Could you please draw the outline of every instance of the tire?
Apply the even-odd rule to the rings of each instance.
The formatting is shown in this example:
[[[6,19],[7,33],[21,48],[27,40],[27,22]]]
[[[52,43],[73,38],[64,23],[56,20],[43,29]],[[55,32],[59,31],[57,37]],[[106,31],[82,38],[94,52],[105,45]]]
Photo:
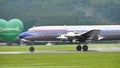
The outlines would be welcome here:
[[[83,51],[88,51],[88,46],[84,45],[83,47]]]
[[[29,50],[30,52],[34,52],[35,48],[33,46],[29,48]]]
[[[76,48],[77,51],[81,51],[81,46],[79,44]]]

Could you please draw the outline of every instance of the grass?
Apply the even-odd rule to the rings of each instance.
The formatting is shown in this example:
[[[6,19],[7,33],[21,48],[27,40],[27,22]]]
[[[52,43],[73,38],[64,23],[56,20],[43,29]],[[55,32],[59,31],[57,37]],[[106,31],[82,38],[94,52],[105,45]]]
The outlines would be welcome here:
[[[120,66],[120,52],[81,52],[77,53],[43,53],[39,54],[35,53],[27,54],[0,54],[0,68],[119,68]],[[67,46],[69,45],[65,45],[63,46],[35,46],[36,48],[36,50],[75,50],[75,46],[73,45]],[[9,51],[28,51],[26,50],[30,47],[28,46],[1,46],[0,48],[0,52]],[[89,44],[91,45],[90,48],[96,48],[105,46],[106,47],[120,47],[120,44],[96,44],[98,45],[94,44]]]
[[[115,53],[89,53],[85,52],[87,53],[80,53],[64,54],[60,53],[62,54],[21,54],[5,55],[0,55],[0,68],[34,68],[32,67],[37,68],[118,68],[120,67],[119,63],[120,65],[120,54],[119,52]]]
[[[36,51],[41,50],[76,50],[73,48],[77,47],[73,45],[60,45],[56,46],[56,45],[51,46],[39,45],[41,46],[38,45],[34,46]],[[30,46],[0,46],[0,52],[4,52],[13,51],[28,51],[28,50]]]

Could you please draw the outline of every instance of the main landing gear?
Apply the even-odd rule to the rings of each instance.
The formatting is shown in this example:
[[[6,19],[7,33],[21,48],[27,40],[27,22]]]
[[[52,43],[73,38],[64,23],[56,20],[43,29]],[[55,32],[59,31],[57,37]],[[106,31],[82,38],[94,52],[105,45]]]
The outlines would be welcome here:
[[[83,51],[88,51],[88,47],[87,44],[83,45],[83,47],[79,44],[76,48],[77,51],[81,51],[83,48]]]

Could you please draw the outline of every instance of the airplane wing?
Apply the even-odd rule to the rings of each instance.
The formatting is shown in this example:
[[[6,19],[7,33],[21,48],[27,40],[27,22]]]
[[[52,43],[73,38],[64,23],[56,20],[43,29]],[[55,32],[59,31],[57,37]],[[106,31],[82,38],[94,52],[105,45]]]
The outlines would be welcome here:
[[[98,40],[98,36],[100,32],[100,30],[98,30],[94,29],[96,30],[91,30],[82,34],[78,36],[75,36],[75,39],[80,42],[84,42],[94,40],[92,41],[97,41]]]
[[[58,37],[57,38],[57,39],[68,40],[72,38],[74,40],[81,42],[93,41],[97,42],[98,39],[99,41],[99,37],[98,36],[100,32],[100,30],[99,30],[93,29],[95,30],[91,30],[87,32],[80,33],[78,32],[79,33],[69,32],[67,34],[61,35]]]

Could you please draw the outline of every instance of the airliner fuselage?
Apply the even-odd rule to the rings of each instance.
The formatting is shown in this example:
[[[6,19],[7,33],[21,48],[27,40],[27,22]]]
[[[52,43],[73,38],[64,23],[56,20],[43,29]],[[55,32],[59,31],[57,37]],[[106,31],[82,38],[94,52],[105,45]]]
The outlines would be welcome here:
[[[85,26],[42,26],[31,28],[26,32],[23,33],[18,36],[21,38],[23,38],[28,40],[37,41],[56,41],[60,39],[57,39],[57,37],[63,34],[67,34],[68,32],[68,34],[73,33],[84,33],[91,30],[97,29],[101,30],[99,35],[101,38],[101,40],[120,40],[120,25],[97,25],[99,26],[92,25],[89,25]]]
[[[62,40],[67,41],[72,41],[74,40],[79,42],[78,46],[76,47],[77,51],[81,51],[82,48],[83,50],[83,51],[87,51],[88,49],[87,42],[93,41],[106,40],[120,40],[120,25],[89,25],[85,26],[41,26],[30,28],[27,32],[23,32],[23,33],[19,35],[19,39],[20,38],[24,41],[28,40],[31,41],[58,41]],[[34,51],[34,47],[30,47],[29,51],[30,50],[32,52]],[[84,43],[83,48],[81,45],[81,43]]]

